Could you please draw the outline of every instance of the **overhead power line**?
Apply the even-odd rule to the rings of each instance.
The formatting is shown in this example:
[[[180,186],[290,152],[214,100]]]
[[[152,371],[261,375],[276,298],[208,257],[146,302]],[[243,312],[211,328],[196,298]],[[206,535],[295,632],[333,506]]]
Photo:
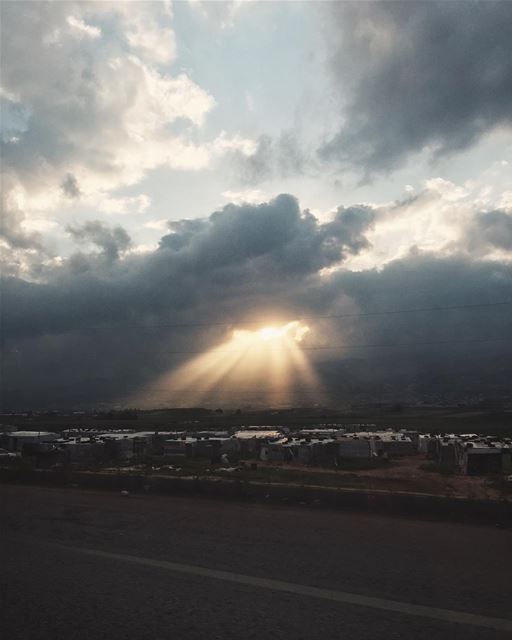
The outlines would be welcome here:
[[[278,320],[283,324],[293,321],[329,319],[344,319],[391,315],[426,312],[432,312],[456,310],[472,310],[480,308],[501,307],[512,304],[512,300],[486,303],[478,303],[462,305],[456,305],[421,307],[352,313],[344,314],[306,315],[300,315],[292,320]],[[269,318],[251,319],[235,319],[227,321],[221,321],[166,323],[133,324],[117,325],[113,326],[101,325],[80,327],[81,330],[85,329],[102,331],[103,330],[138,329],[148,330],[156,328],[178,328],[222,326],[256,325],[269,324]]]
[[[416,341],[401,343],[379,343],[357,344],[320,345],[316,346],[301,346],[300,351],[328,350],[332,350],[345,349],[343,350],[374,348],[404,348],[415,346],[448,345],[467,344],[472,344],[507,341],[512,341],[512,336],[508,337],[487,338],[479,339],[455,340],[427,341]],[[158,353],[169,354],[188,354],[192,353],[199,354],[230,353],[246,353],[259,347],[256,345],[252,345],[246,348],[228,349],[183,350],[161,351]],[[270,352],[275,352],[286,351],[286,347],[278,348],[264,348],[265,353]]]

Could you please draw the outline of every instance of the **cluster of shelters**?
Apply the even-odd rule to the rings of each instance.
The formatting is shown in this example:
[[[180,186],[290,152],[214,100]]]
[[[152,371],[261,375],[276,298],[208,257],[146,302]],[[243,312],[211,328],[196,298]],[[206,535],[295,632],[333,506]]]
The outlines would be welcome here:
[[[450,435],[439,435],[421,434],[417,431],[404,429],[398,430],[384,430],[370,429],[354,430],[354,424],[346,427],[302,429],[292,432],[284,429],[268,428],[246,429],[235,434],[240,440],[241,455],[271,462],[288,462],[301,465],[322,466],[341,466],[349,460],[395,459],[421,454],[437,462],[441,469],[468,475],[512,474],[512,440],[508,438],[481,437],[476,434]]]
[[[512,439],[508,438],[498,439],[491,437],[481,437],[476,434],[446,434],[439,436],[431,436],[427,438],[426,451],[428,457],[437,462],[442,470],[467,475],[506,474],[512,474]]]
[[[35,458],[38,464],[49,466],[53,464],[74,464],[86,467],[114,464],[140,464],[151,458],[207,458],[214,462],[219,461],[224,453],[239,457],[240,441],[226,431],[202,431],[193,433],[170,431],[144,431],[114,430],[106,432],[91,429],[81,433],[74,429],[69,429],[60,434],[44,431],[11,431],[0,434],[0,450],[22,456]]]
[[[77,435],[64,432],[60,434],[44,431],[13,431],[0,434],[0,447],[7,451],[16,453],[23,456],[36,458],[39,463],[47,464],[62,463],[71,463],[86,466],[97,466],[110,463],[125,463],[135,461],[142,461],[148,451],[153,432],[140,432],[134,433],[125,431],[89,432],[85,435]]]
[[[239,451],[239,444],[236,438],[231,437],[228,432],[198,432],[191,435],[185,432],[181,433],[168,434],[162,439],[163,447],[161,453],[166,457],[207,458],[213,462],[219,462],[223,455],[238,455]]]
[[[95,429],[84,431],[70,429],[62,432],[9,430],[0,433],[0,457],[11,460],[13,456],[29,456],[34,458],[38,465],[69,464],[85,467],[98,467],[106,465],[124,465],[187,458],[208,459],[211,463],[222,462],[233,463],[241,459],[314,466],[341,467],[350,460],[360,462],[412,456],[419,453],[436,462],[441,470],[473,475],[512,473],[512,439],[483,438],[475,434],[451,435],[429,435],[410,430],[377,430],[374,425],[320,425],[316,427],[292,430],[285,427],[268,426],[244,427],[232,433],[228,430],[180,431],[147,431],[113,430],[106,432]]]
[[[373,458],[390,458],[416,454],[416,449],[410,436],[403,433],[386,431],[346,433],[343,428],[335,432],[323,433],[316,430],[302,430],[295,434],[283,435],[271,441],[266,442],[260,449],[260,459],[274,461],[285,461],[314,466],[338,466],[348,459],[369,460]]]
[[[34,446],[41,445],[52,442],[59,438],[59,435],[55,433],[46,431],[38,431],[16,430],[14,429],[9,432],[5,432],[0,435],[0,443],[3,448],[11,452],[15,452],[22,453],[25,448],[34,445]]]

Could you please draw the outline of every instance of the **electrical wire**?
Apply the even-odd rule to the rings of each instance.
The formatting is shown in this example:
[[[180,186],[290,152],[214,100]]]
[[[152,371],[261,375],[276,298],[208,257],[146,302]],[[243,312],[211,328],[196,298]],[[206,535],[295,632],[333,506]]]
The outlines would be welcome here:
[[[308,315],[303,315],[296,317],[293,321],[316,320],[325,319],[343,319],[414,313],[459,310],[469,310],[483,308],[501,307],[512,304],[512,301],[499,301],[487,303],[479,303],[460,305],[436,306],[386,310],[344,314]],[[77,328],[80,330],[93,330],[97,331],[127,329],[139,329],[148,330],[158,328],[183,328],[225,326],[253,325],[268,324],[268,319],[261,318],[256,320],[242,319],[235,319],[228,321],[208,322],[159,323],[107,326],[109,325],[86,326]],[[292,320],[279,320],[283,325]]]

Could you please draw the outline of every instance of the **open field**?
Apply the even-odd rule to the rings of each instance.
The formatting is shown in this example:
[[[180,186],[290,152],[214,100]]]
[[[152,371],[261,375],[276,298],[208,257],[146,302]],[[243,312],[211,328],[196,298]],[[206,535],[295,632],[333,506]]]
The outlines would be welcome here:
[[[512,486],[503,479],[495,477],[446,474],[431,470],[432,464],[422,454],[401,459],[396,459],[372,468],[371,464],[361,468],[343,469],[331,469],[318,467],[295,466],[288,464],[280,464],[258,461],[256,465],[251,465],[249,461],[243,467],[235,466],[232,471],[219,464],[212,464],[205,460],[184,458],[175,460],[170,464],[156,465],[152,469],[142,465],[138,466],[112,468],[112,473],[140,473],[186,477],[221,477],[245,481],[293,484],[308,486],[343,487],[370,490],[404,491],[451,497],[460,497],[479,500],[512,500]]]
[[[298,409],[288,410],[246,411],[236,412],[227,410],[220,413],[203,410],[164,410],[139,412],[131,419],[116,417],[109,418],[84,415],[44,415],[22,416],[9,414],[0,416],[0,423],[13,425],[26,429],[45,429],[57,431],[73,426],[80,427],[94,426],[106,429],[127,428],[140,430],[165,429],[180,429],[229,428],[241,426],[256,425],[307,426],[322,423],[373,423],[379,428],[410,428],[425,432],[442,432],[494,434],[499,436],[512,435],[512,410],[492,410],[444,407],[440,408],[414,408],[404,407],[399,410],[385,409],[362,409],[355,411],[341,411],[325,409]]]

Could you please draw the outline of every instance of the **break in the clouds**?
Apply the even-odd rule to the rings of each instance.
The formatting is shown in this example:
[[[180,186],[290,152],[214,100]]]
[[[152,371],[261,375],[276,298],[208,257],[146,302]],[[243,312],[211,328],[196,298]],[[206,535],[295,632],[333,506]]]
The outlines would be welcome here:
[[[329,402],[388,393],[399,399],[447,389],[463,394],[506,395],[511,372],[512,255],[511,6],[508,2],[265,3],[75,2],[8,2],[2,2],[2,215],[1,222],[3,403],[7,407],[125,404],[141,400],[148,406],[171,401],[157,389],[159,381],[190,358],[190,353],[217,348],[248,320],[271,323],[308,322],[300,343]],[[438,313],[412,311],[432,307],[455,307]],[[310,402],[301,390],[294,401]],[[187,396],[172,401],[187,404]]]
[[[510,127],[512,123],[512,68],[511,43],[512,3],[505,1],[456,0],[451,2],[414,1],[399,0],[391,2],[345,2],[332,4],[329,9],[332,50],[329,54],[331,70],[343,108],[340,130],[320,149],[323,157],[351,165],[368,173],[390,170],[404,163],[409,156],[426,148],[433,154],[448,154],[462,151],[477,143],[480,138],[497,127]]]
[[[101,208],[101,202],[117,189],[138,183],[150,172],[159,168],[194,171],[204,168],[227,149],[244,149],[248,143],[238,136],[229,137],[223,131],[197,142],[197,133],[216,104],[211,93],[199,86],[187,73],[170,68],[175,59],[175,41],[171,4],[155,2],[119,3],[115,2],[2,2],[2,150],[4,186],[7,192],[5,204],[10,228],[17,227],[4,238],[10,244],[28,243],[31,237],[23,231],[23,219],[43,212],[49,215],[64,209],[74,200]],[[174,123],[184,123],[180,130],[172,130]]]

